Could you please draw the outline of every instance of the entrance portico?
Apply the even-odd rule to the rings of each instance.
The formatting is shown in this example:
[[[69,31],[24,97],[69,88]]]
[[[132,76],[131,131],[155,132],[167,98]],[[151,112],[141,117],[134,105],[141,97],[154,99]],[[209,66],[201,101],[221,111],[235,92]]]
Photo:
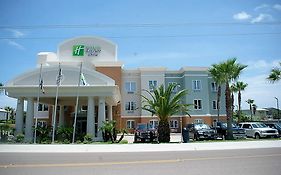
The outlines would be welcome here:
[[[86,119],[87,123],[86,133],[92,135],[95,140],[102,140],[102,133],[97,130],[97,128],[101,127],[106,118],[106,107],[107,109],[107,115],[109,120],[112,120],[112,107],[117,106],[120,99],[120,91],[114,80],[94,70],[91,70],[87,68],[83,68],[82,71],[87,82],[87,86],[80,85],[79,90],[79,106],[87,106],[87,114]],[[32,142],[33,134],[32,126],[34,126],[34,119],[36,116],[37,106],[33,107],[38,95],[38,86],[39,68],[36,69],[10,81],[5,87],[10,97],[18,98],[16,121],[16,133],[23,133],[23,101],[27,99],[27,110],[25,124],[25,140],[28,142]],[[56,127],[66,125],[65,119],[64,106],[75,106],[78,88],[79,69],[79,65],[73,66],[65,65],[61,64],[61,68],[63,76],[61,83],[58,89],[58,106],[60,106],[56,123]],[[42,71],[44,82],[44,93],[39,93],[40,103],[51,105],[55,105],[56,88],[57,88],[55,75],[58,73],[58,66],[43,66]],[[73,125],[73,119],[74,115],[71,115],[72,121],[67,122]],[[98,120],[96,127],[95,121],[96,113]],[[49,120],[53,123],[51,116]],[[96,105],[98,109],[96,112]],[[95,137],[97,132],[97,139]]]

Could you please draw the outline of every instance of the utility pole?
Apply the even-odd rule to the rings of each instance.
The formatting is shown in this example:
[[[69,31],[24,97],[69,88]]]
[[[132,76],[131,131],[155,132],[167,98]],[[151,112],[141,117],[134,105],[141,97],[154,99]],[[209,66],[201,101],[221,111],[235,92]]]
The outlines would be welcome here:
[[[279,109],[279,99],[277,97],[273,97],[276,99],[276,104],[278,115],[278,119],[280,119],[280,117],[279,112],[280,114]]]

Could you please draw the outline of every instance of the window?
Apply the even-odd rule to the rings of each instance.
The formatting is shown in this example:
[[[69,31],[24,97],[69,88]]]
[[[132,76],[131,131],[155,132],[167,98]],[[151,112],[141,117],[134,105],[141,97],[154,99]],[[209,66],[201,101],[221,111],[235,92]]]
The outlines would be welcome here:
[[[194,124],[203,124],[204,123],[203,119],[194,119]]]
[[[150,91],[154,91],[154,90],[157,86],[157,81],[155,80],[150,80],[149,83],[149,89]]]
[[[201,90],[201,80],[193,80],[192,83],[192,89],[195,90]]]
[[[203,109],[202,108],[202,100],[196,99],[194,101],[194,109],[199,110]]]
[[[40,102],[37,109],[39,111],[48,111],[48,105],[44,104],[40,104]]]
[[[135,127],[135,121],[133,120],[127,120],[127,129],[134,129]]]
[[[125,106],[125,110],[128,111],[134,111],[136,108],[136,102],[126,102]]]
[[[126,92],[129,93],[134,93],[136,90],[136,82],[126,82],[125,84]]]
[[[88,106],[83,105],[81,108],[81,111],[87,111]]]
[[[213,82],[211,84],[211,89],[213,92],[217,92],[218,90],[217,83]]]
[[[154,128],[158,128],[158,124],[159,124],[158,120],[150,120],[149,122],[151,127]]]
[[[213,110],[217,110],[218,108],[217,102],[218,101],[214,100],[212,102],[212,108]]]
[[[177,85],[172,91],[173,93],[177,93],[179,91],[179,87],[178,83],[174,82],[169,82],[168,85],[170,86],[172,84],[176,84]]]
[[[178,120],[170,120],[170,128],[178,128]]]

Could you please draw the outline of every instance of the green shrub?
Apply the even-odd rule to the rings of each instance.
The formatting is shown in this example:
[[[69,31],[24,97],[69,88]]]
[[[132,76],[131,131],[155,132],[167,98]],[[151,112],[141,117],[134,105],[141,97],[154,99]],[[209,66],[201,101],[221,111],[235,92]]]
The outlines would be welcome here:
[[[92,143],[92,141],[93,135],[91,134],[86,134],[84,137],[84,141],[83,142],[84,144],[88,144]]]
[[[24,141],[24,135],[22,134],[17,134],[15,140],[16,143],[23,143]]]

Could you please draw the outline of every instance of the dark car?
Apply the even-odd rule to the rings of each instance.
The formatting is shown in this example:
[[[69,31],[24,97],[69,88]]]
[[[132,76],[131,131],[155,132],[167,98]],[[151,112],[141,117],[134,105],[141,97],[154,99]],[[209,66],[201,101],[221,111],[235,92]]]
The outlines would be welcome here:
[[[152,125],[151,125],[147,123],[141,123],[139,124],[138,124],[136,129],[135,130],[134,141],[135,143],[140,142],[144,143],[145,142],[153,142],[158,140],[158,137],[157,128],[153,128]]]
[[[189,133],[189,138],[193,139],[194,140],[201,140],[212,139],[216,139],[217,137],[216,130],[211,128],[209,125],[205,124],[189,124],[185,127],[188,129]]]
[[[217,122],[216,125],[215,129],[217,130],[217,134],[219,138],[225,139],[227,134],[227,123],[223,122]],[[232,127],[233,137],[236,139],[246,138],[245,130],[241,128],[240,129],[237,125],[233,124],[232,123]]]
[[[278,130],[279,137],[281,137],[281,123],[265,123],[268,127],[273,128]]]

